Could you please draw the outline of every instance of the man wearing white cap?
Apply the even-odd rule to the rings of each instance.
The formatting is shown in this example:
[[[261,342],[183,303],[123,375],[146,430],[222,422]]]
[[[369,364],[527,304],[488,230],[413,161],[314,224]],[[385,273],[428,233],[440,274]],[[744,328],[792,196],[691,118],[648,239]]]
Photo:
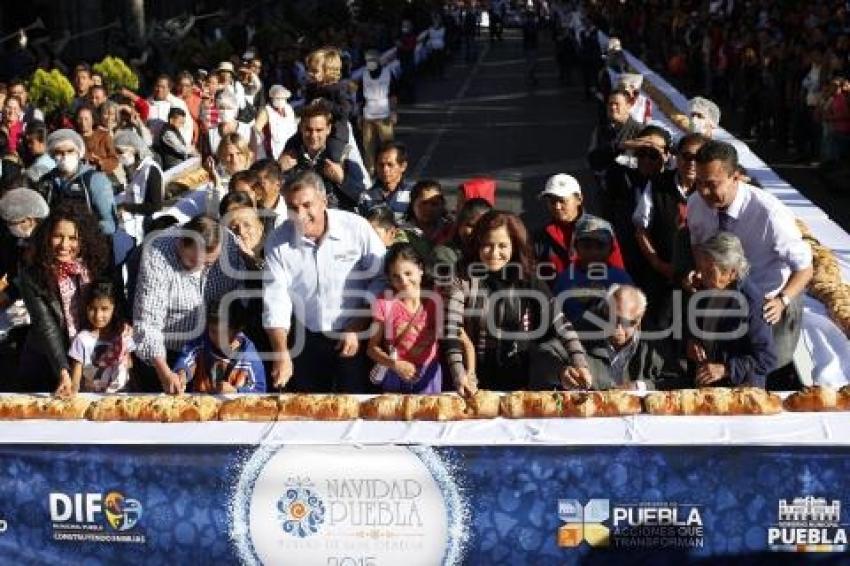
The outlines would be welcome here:
[[[288,139],[297,133],[297,123],[294,110],[288,102],[291,96],[290,91],[281,85],[273,85],[269,92],[269,103],[259,110],[254,126],[258,138],[262,140],[262,146],[267,157],[278,160]]]
[[[713,131],[720,126],[721,112],[718,106],[711,100],[701,97],[694,97],[689,102],[689,127],[692,132],[701,134],[709,138],[713,138]]]
[[[68,129],[60,129],[49,135],[47,140],[48,152],[58,165],[39,180],[37,188],[50,207],[65,199],[80,199],[87,203],[89,209],[98,217],[101,231],[109,236],[115,232],[117,215],[115,207],[113,189],[107,177],[83,161],[85,154],[85,146],[82,137],[75,131]]]
[[[544,201],[550,219],[534,240],[535,254],[540,264],[549,267],[542,275],[549,281],[573,264],[576,258],[574,243],[574,230],[579,219],[590,216],[583,211],[583,198],[581,188],[577,180],[569,175],[561,173],[549,178],[539,198]],[[623,270],[623,261],[617,240],[615,237],[607,264]]]
[[[366,69],[362,76],[362,111],[362,133],[365,163],[370,175],[374,175],[375,169],[376,148],[394,139],[394,126],[397,120],[396,110],[398,85],[389,67],[381,65],[380,54],[375,50],[370,50],[365,53]]]

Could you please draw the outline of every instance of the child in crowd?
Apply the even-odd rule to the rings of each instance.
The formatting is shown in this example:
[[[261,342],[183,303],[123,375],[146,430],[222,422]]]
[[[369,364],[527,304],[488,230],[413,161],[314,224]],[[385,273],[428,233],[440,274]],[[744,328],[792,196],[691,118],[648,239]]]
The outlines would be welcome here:
[[[92,284],[87,294],[84,310],[88,327],[78,332],[70,347],[68,354],[71,361],[71,391],[65,383],[57,391],[57,395],[69,395],[78,392],[111,393],[127,391],[129,379],[129,370],[132,365],[130,354],[135,348],[132,327],[123,320],[118,311],[116,286],[110,281],[100,281]]]
[[[383,205],[373,207],[366,212],[365,217],[386,247],[399,243],[406,243],[408,240],[405,231],[397,225],[394,214],[390,208]]]
[[[186,389],[198,393],[262,393],[266,391],[266,379],[264,367],[254,344],[243,332],[247,322],[245,310],[241,303],[237,300],[230,303],[226,313],[222,313],[218,304],[212,305],[207,311],[207,331],[201,336],[185,345],[175,363],[174,370],[186,384]]]
[[[376,299],[373,308],[373,326],[367,353],[377,365],[370,375],[371,380],[387,392],[433,394],[442,392],[442,371],[437,342],[437,326],[440,316],[441,302],[433,293],[423,292],[422,282],[426,271],[423,259],[410,244],[402,243],[390,247],[385,260],[385,271],[394,292],[390,295]],[[474,353],[471,342],[465,339],[465,361],[468,376],[474,375]],[[462,387],[460,393],[465,394],[473,392]]]
[[[331,108],[333,114],[334,122],[326,144],[326,158],[336,163],[342,163],[346,148],[350,140],[348,118],[351,111],[351,107],[346,90],[346,83],[341,81],[342,61],[339,51],[334,48],[323,48],[312,52],[306,57],[308,81],[304,91],[304,100],[307,105],[319,99],[324,100]],[[294,136],[287,141],[283,153],[294,154],[299,136]]]
[[[614,244],[614,233],[610,223],[600,218],[585,214],[576,223],[573,245],[576,253],[576,260],[560,273],[554,284],[554,291],[557,296],[566,291],[571,297],[564,299],[563,308],[565,316],[574,323],[582,319],[586,310],[604,300],[607,290],[614,284],[633,284],[628,273],[609,262]]]

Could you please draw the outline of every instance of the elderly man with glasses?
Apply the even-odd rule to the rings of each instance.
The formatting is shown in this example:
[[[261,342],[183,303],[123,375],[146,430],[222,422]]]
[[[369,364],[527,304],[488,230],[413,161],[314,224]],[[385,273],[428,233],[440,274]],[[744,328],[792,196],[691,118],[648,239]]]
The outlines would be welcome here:
[[[661,350],[665,343],[641,339],[640,328],[646,311],[647,299],[642,290],[630,285],[613,285],[606,294],[605,300],[592,316],[588,312],[587,323],[576,327],[586,351],[589,372],[592,377],[588,382],[582,375],[572,372],[563,372],[564,354],[554,343],[546,343],[532,357],[531,380],[533,389],[543,390],[560,389],[588,389],[605,390],[610,389],[643,390],[665,388],[664,384],[678,373],[669,360],[675,359]]]

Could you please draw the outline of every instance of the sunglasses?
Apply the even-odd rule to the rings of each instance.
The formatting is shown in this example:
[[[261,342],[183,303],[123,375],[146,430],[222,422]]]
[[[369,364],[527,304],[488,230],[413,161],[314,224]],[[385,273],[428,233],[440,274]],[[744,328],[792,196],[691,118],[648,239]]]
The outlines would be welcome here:
[[[633,328],[640,324],[640,319],[630,319],[616,315],[615,320],[615,326],[621,326],[625,329]]]
[[[662,156],[660,152],[656,150],[645,148],[641,148],[636,153],[636,157],[641,158],[646,158],[656,160],[661,160]]]
[[[679,157],[681,161],[695,161],[697,156],[696,153],[690,152],[683,152],[679,154]]]

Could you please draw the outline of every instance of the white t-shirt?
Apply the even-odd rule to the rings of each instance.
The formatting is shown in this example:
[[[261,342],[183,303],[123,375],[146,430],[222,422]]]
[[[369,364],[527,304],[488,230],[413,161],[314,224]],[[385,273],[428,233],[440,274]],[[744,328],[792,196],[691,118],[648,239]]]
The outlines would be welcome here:
[[[102,340],[92,332],[87,330],[80,331],[73,341],[68,353],[69,358],[82,363],[83,369],[80,387],[81,392],[111,393],[125,391],[129,380],[129,373],[127,365],[128,354],[137,348],[128,325],[120,338],[122,355],[120,361],[112,364],[108,358],[115,350],[113,340]]]

